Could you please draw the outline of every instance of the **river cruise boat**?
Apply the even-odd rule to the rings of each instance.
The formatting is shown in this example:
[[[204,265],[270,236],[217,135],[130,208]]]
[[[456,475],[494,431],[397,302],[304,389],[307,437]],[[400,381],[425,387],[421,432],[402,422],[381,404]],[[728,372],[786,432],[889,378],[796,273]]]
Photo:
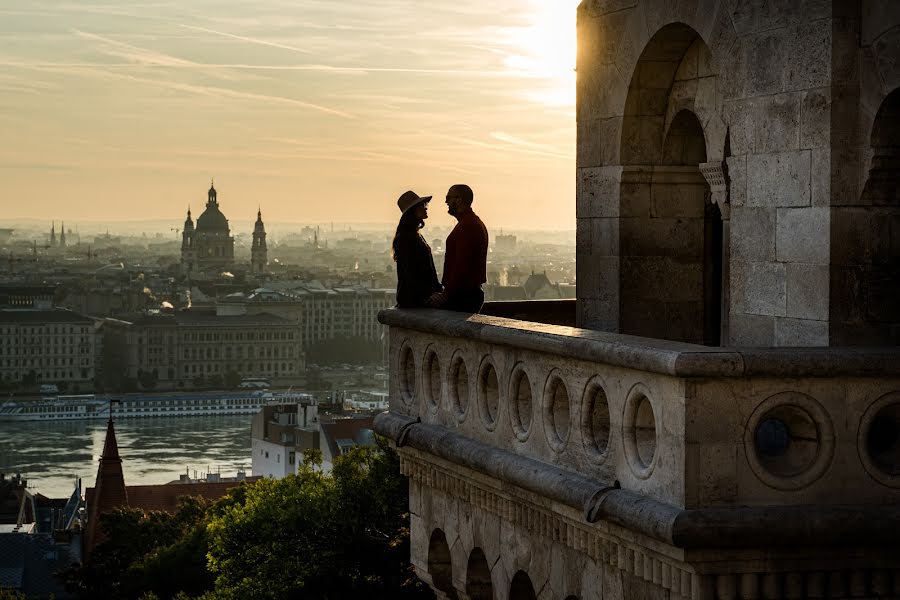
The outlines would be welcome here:
[[[186,416],[256,414],[266,403],[316,403],[312,394],[293,392],[244,391],[240,392],[212,392],[208,393],[106,396],[84,395],[61,395],[52,397],[10,398],[0,403],[0,421],[46,421],[108,419],[112,404],[115,419]]]

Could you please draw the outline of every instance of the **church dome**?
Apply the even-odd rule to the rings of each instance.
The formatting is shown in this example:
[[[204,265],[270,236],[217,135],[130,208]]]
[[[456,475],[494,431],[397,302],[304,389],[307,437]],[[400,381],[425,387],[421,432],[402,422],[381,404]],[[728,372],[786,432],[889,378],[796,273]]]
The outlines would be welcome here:
[[[196,232],[222,232],[227,233],[229,228],[227,219],[219,209],[217,204],[209,203],[203,213],[196,219]]]

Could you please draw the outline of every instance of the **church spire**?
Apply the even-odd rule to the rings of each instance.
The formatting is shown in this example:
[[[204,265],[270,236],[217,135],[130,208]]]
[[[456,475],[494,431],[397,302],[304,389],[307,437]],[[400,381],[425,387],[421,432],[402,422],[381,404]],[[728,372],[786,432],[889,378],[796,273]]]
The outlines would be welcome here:
[[[85,545],[85,553],[89,556],[97,544],[103,541],[104,536],[99,524],[100,516],[116,508],[128,506],[128,502],[122,467],[122,460],[119,454],[112,415],[112,406],[110,406],[110,417],[107,424],[107,431],[102,454],[100,458],[96,481],[93,491],[88,500],[88,510],[89,514]]]

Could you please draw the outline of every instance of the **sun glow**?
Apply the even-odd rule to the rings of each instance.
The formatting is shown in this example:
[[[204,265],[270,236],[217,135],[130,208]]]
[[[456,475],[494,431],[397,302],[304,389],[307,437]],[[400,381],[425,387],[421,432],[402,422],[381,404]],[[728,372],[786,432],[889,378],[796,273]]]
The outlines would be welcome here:
[[[543,104],[559,107],[574,107],[575,102],[576,18],[576,8],[580,0],[532,0],[524,26],[509,30],[510,53],[505,60],[506,66],[511,70],[525,74],[529,77],[541,81],[525,93],[528,98]]]

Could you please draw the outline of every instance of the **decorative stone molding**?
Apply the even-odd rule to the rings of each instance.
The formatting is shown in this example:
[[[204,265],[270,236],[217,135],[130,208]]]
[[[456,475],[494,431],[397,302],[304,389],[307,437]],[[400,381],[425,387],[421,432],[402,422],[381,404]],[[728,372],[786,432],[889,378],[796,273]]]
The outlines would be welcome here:
[[[684,565],[667,556],[603,530],[598,526],[592,527],[541,507],[507,492],[489,488],[433,463],[419,458],[408,451],[402,451],[401,456],[401,472],[414,483],[426,487],[430,493],[439,492],[526,530],[530,534],[586,554],[594,561],[602,562],[667,590],[676,598],[701,600],[702,596],[694,595],[701,577]]]
[[[712,203],[717,204],[724,220],[730,219],[730,204],[728,200],[728,184],[724,170],[722,161],[713,161],[699,164],[700,171],[709,185]]]

